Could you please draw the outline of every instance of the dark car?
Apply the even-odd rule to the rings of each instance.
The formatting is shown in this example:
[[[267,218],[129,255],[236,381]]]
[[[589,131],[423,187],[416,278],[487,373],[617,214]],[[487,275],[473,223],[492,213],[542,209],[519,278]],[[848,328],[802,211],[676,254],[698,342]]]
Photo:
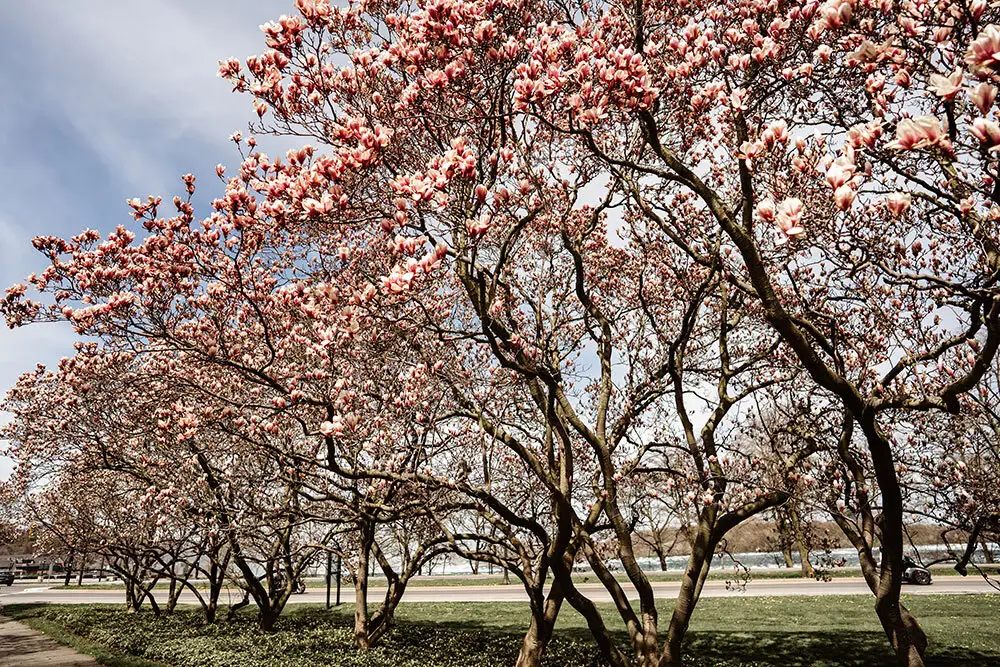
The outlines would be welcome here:
[[[932,581],[930,570],[915,562],[910,556],[903,556],[903,570],[902,579],[903,583],[910,583],[918,585],[930,585]]]
[[[12,586],[14,582],[14,573],[9,571],[0,572],[0,585]]]

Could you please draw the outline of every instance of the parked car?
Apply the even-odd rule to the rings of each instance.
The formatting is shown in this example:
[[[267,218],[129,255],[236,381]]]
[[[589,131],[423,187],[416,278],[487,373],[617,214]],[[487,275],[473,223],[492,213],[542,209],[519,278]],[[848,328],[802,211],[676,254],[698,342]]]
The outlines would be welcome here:
[[[0,573],[0,585],[12,586],[14,582],[14,573],[10,571],[4,571]]]
[[[931,573],[928,569],[916,563],[913,559],[908,556],[903,556],[903,566],[902,583],[910,583],[918,585],[930,585],[932,581]]]

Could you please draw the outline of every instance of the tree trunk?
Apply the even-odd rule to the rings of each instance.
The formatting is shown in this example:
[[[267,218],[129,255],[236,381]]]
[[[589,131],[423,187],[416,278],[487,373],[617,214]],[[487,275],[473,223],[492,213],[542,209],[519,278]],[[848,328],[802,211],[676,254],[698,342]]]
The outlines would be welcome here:
[[[272,632],[281,610],[271,605],[259,608],[258,626],[261,631],[266,632]]]
[[[245,590],[243,599],[235,604],[231,604],[227,616],[227,621],[232,622],[236,617],[240,609],[247,607],[250,603],[251,593]]]
[[[985,538],[981,538],[980,543],[982,550],[984,558],[984,563],[991,564],[995,563],[995,557],[989,542]]]
[[[209,586],[208,599],[204,608],[206,624],[213,624],[216,620],[218,607],[218,603],[224,580],[224,573],[217,562],[213,560],[209,570]]]
[[[66,569],[64,577],[64,586],[68,588],[73,573],[74,565],[74,556],[71,554],[66,565]]]
[[[662,548],[657,549],[657,554],[661,571],[666,573],[667,569],[666,553]]]
[[[599,611],[591,600],[579,593],[572,581],[570,569],[563,565],[554,565],[553,570],[556,578],[565,591],[565,598],[586,620],[592,636],[597,644],[602,656],[603,663],[612,667],[627,667],[628,662],[615,645],[610,634],[605,625]]]
[[[218,594],[214,595],[211,595],[204,608],[205,620],[205,624],[214,624],[216,620],[218,607]]]
[[[363,536],[361,548],[359,550],[359,561],[354,573],[355,595],[355,613],[354,636],[356,649],[367,649],[371,647],[369,632],[369,613],[367,603],[368,577],[368,564],[370,545]]]
[[[134,581],[130,578],[125,578],[124,584],[125,588],[126,608],[129,613],[137,612],[139,608],[139,604],[136,595]]]
[[[788,527],[788,521],[780,507],[775,513],[775,523],[778,536],[779,547],[783,557],[785,567],[790,569],[794,567],[794,560],[792,554],[791,544],[792,540],[790,539]]]
[[[714,550],[714,545],[711,538],[711,528],[705,524],[700,524],[692,544],[692,549],[670,621],[665,644],[659,663],[660,667],[679,667],[682,663],[682,646],[691,618],[700,596],[703,585],[711,566],[711,560]]]
[[[547,598],[542,606],[542,610],[533,610],[531,622],[522,642],[517,661],[515,667],[538,667],[541,663],[541,658],[552,636],[553,629],[562,603],[564,599],[557,582],[554,582]]]
[[[915,618],[903,609],[899,601],[902,579],[903,537],[903,499],[896,472],[890,444],[877,425],[873,414],[866,414],[859,422],[865,434],[882,498],[881,543],[882,547],[882,558],[876,595],[876,612],[885,632],[896,652],[897,662],[901,667],[923,667],[923,652],[926,647],[926,637]]]
[[[151,610],[156,617],[161,616],[161,609],[154,596],[152,591],[156,583],[156,579],[154,579],[151,584],[147,587],[139,583],[140,593],[139,601],[136,609],[142,604],[144,600],[148,599]]]
[[[544,642],[541,636],[542,632],[541,626],[543,622],[536,614],[532,614],[530,625],[523,638],[522,641],[515,667],[538,667],[541,663],[541,656],[544,650]]]
[[[367,649],[371,648],[371,643],[369,639],[369,619],[367,605],[365,601],[367,587],[356,581],[355,586],[355,593],[356,597],[355,606],[354,639],[355,647],[359,649]]]
[[[165,608],[165,613],[169,615],[173,614],[178,601],[180,592],[178,589],[177,580],[171,577],[169,585],[167,602]]]
[[[816,578],[815,570],[810,561],[810,555],[800,516],[796,508],[790,508],[789,513],[795,540],[800,556],[802,575],[805,578]]]

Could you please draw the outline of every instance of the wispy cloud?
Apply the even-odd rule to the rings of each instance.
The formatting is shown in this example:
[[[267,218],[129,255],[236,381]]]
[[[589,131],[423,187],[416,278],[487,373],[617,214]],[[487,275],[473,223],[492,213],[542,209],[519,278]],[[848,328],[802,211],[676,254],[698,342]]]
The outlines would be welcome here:
[[[174,170],[181,159],[208,148],[223,148],[228,133],[246,124],[250,102],[229,92],[228,85],[215,76],[215,63],[221,58],[261,51],[258,24],[289,7],[283,2],[133,2],[129,0],[99,0],[85,3],[61,3],[56,11],[47,3],[8,3],[4,9],[8,44],[17,67],[5,68],[21,96],[20,113],[41,111],[58,118],[82,142],[87,145],[106,167],[136,189],[163,189],[174,181]]]

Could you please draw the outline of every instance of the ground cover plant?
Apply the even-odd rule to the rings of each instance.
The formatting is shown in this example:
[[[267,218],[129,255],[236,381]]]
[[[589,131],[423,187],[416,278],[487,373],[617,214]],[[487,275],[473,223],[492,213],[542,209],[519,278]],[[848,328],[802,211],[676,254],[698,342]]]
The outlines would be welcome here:
[[[172,618],[156,618],[150,613],[131,614],[116,606],[8,605],[4,612],[65,641],[67,636],[82,637],[101,650],[103,664],[143,667],[148,663],[127,661],[137,658],[168,663],[178,667],[266,665],[293,667],[312,665],[380,667],[384,665],[489,667],[510,664],[516,658],[528,606],[521,603],[402,603],[396,615],[398,626],[382,646],[366,652],[354,649],[349,608],[328,610],[312,605],[293,608],[282,616],[273,634],[256,633],[252,618],[245,614],[232,623],[203,626],[195,609],[182,607]],[[702,601],[706,612],[693,623],[686,648],[693,658],[688,664],[697,667],[860,666],[890,662],[893,656],[881,640],[880,628],[870,617],[870,605],[863,596],[831,596],[827,597],[712,599]],[[907,605],[921,615],[931,639],[927,654],[928,664],[944,667],[1000,665],[1000,629],[994,621],[1000,612],[1000,595],[918,596],[904,598]],[[544,664],[562,667],[587,667],[601,664],[594,645],[589,641],[583,617],[570,611],[561,617]],[[620,636],[624,627],[612,628]]]

